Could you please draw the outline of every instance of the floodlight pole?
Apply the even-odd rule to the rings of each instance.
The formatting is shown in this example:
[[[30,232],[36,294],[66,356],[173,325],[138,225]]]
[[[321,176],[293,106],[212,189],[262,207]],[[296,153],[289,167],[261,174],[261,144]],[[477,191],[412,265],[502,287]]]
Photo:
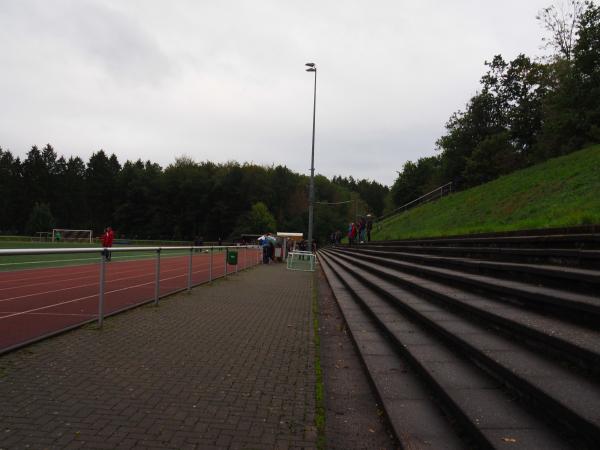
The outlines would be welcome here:
[[[315,135],[316,100],[317,67],[314,63],[307,63],[308,69],[305,69],[309,72],[314,72],[314,87],[313,110],[312,146],[311,155],[311,169],[309,191],[309,213],[308,236],[308,243],[310,251],[312,251],[313,245],[313,227],[314,205],[315,196],[314,187],[314,157]]]

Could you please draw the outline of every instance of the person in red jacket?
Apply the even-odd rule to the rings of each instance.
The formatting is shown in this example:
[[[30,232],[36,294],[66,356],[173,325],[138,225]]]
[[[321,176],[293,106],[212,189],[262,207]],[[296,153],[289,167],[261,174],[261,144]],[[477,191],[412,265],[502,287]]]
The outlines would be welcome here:
[[[357,235],[357,229],[354,222],[352,222],[349,224],[348,233],[348,240],[350,247],[353,243]]]
[[[102,238],[102,244],[105,249],[103,252],[106,261],[111,261],[111,252],[107,249],[111,247],[112,247],[113,242],[114,238],[114,233],[111,227],[110,226],[105,229],[104,235],[103,233]]]

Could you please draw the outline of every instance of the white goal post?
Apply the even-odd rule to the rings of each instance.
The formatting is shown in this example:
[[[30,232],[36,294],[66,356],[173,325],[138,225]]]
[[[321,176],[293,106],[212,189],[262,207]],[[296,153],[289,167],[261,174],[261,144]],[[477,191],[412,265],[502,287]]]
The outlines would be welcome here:
[[[52,229],[52,242],[73,242],[92,243],[93,234],[92,230],[83,230],[61,229]]]
[[[307,251],[293,251],[288,253],[287,264],[287,269],[291,270],[308,271],[315,271],[316,259],[315,255],[311,252]]]

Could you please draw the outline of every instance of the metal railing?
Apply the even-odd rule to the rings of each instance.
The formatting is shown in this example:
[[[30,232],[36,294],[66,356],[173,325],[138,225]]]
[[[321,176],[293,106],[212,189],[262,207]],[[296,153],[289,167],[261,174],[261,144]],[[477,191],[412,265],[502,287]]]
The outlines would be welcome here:
[[[0,304],[16,304],[19,299],[30,300],[29,310],[15,311],[7,307],[0,308],[0,321],[6,325],[11,318],[18,317],[22,323],[13,327],[26,325],[24,317],[35,317],[31,314],[42,314],[39,310],[49,310],[59,305],[72,304],[81,300],[97,300],[97,314],[86,312],[86,315],[63,312],[51,313],[57,316],[63,315],[82,316],[85,320],[72,319],[67,326],[60,326],[49,332],[45,329],[36,336],[32,335],[22,342],[3,342],[0,332],[0,354],[35,341],[87,323],[96,322],[101,328],[105,317],[143,304],[152,303],[158,305],[159,299],[183,291],[190,292],[193,287],[230,275],[228,260],[229,253],[234,250],[238,251],[238,257],[242,255],[243,270],[260,263],[261,254],[258,247],[252,245],[238,246],[220,246],[126,247],[101,248],[4,249],[0,250],[0,256],[87,254],[98,255],[98,260],[92,259],[92,264],[47,267],[48,262],[39,261],[47,266],[42,268],[0,272],[1,291],[5,292],[4,297],[0,296]],[[57,292],[83,288],[79,286],[73,287],[67,284],[77,276],[90,280],[85,282],[86,290],[79,294],[80,298],[73,300],[55,297],[50,300],[44,299],[44,294],[48,297],[57,296]],[[45,277],[46,281],[37,283],[43,285],[62,283],[68,286],[61,289],[56,289],[34,294],[30,292],[36,284],[35,269],[41,272],[39,277]],[[151,259],[154,259],[154,279],[145,282],[139,281],[133,287],[125,285],[110,292],[106,290],[107,282],[123,284],[137,278],[150,278]],[[110,265],[112,273],[116,278],[120,274],[115,264],[125,263],[131,273],[128,278],[125,276],[107,281],[107,269]],[[107,251],[113,254],[137,253],[134,260],[108,262],[105,256]],[[166,276],[162,280],[171,284],[161,290],[161,259],[165,259],[165,266],[169,265],[169,271],[176,272],[174,276]],[[119,291],[120,298],[125,298],[120,305],[113,302],[112,309],[108,311],[106,305],[106,295]],[[145,298],[132,300],[120,294],[138,287],[137,295]],[[204,266],[194,273],[194,260],[201,261]],[[154,286],[152,298],[148,298],[150,286],[153,282]],[[96,282],[91,282],[92,277],[98,281],[98,289],[93,291]],[[94,267],[97,263],[99,269],[94,278]],[[235,273],[237,273],[240,260],[236,260]],[[85,275],[75,274],[78,269],[83,272],[85,268]],[[33,303],[32,296],[37,296],[38,304]],[[172,258],[166,259],[170,253],[176,253]],[[0,326],[0,330],[6,330],[11,327]],[[139,292],[142,286],[146,289],[143,294]],[[218,274],[214,272],[217,267],[222,271]],[[43,302],[56,302],[46,306]],[[141,273],[138,266],[145,266]],[[13,294],[6,294],[7,290]]]
[[[424,203],[443,197],[444,195],[448,195],[452,193],[452,187],[453,183],[450,182],[438,187],[431,191],[401,206],[386,214],[379,217],[376,222],[379,223],[387,219],[392,216],[417,206]]]

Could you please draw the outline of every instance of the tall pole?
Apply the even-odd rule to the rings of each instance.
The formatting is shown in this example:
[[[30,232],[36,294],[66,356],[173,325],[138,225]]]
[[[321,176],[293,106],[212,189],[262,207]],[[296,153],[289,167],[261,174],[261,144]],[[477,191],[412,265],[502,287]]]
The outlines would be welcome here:
[[[316,92],[317,72],[317,68],[313,65],[307,70],[314,72],[314,90],[313,113],[312,145],[311,158],[311,170],[309,192],[309,216],[308,239],[308,243],[310,251],[312,251],[313,233],[313,218],[315,194],[314,191],[314,157],[315,135],[316,100]]]

